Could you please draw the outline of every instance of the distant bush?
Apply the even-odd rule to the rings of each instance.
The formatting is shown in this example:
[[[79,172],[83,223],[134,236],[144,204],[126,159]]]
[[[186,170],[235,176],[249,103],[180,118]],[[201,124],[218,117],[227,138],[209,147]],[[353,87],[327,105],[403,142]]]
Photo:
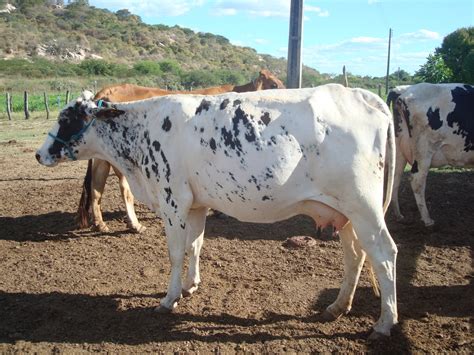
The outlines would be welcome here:
[[[140,61],[133,66],[134,71],[138,74],[141,75],[161,75],[162,73],[161,65],[159,63],[152,61]]]
[[[162,72],[167,73],[177,74],[179,75],[181,71],[180,65],[175,61],[173,60],[164,60],[159,62],[159,65]]]
[[[115,64],[106,62],[107,61],[102,60],[90,59],[86,59],[79,64],[79,68],[84,71],[84,74],[91,75],[112,76],[115,72]]]

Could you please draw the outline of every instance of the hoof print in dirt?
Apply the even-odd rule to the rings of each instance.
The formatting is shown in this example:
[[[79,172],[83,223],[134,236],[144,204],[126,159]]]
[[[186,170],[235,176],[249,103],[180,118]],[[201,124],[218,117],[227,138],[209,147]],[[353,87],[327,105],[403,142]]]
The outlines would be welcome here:
[[[307,236],[295,236],[287,239],[282,245],[288,248],[299,248],[312,247],[316,245],[316,240],[311,237]]]

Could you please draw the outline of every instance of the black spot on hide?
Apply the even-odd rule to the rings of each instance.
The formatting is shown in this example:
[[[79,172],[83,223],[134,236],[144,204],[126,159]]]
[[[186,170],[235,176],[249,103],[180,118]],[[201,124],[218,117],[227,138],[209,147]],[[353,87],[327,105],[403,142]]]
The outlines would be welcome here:
[[[203,99],[200,104],[197,108],[195,112],[196,115],[201,113],[203,110],[208,111],[210,107],[211,102],[204,99]]]
[[[265,112],[261,117],[262,122],[266,125],[268,125],[269,124],[271,120],[270,115],[268,112]]]
[[[228,100],[230,99],[224,99],[220,105],[220,110],[224,110],[228,105],[230,101]]]
[[[167,132],[170,130],[172,125],[170,120],[168,115],[164,120],[162,127],[163,130]]]
[[[443,123],[441,119],[440,118],[440,109],[438,108],[433,111],[431,107],[430,107],[427,112],[428,121],[429,125],[433,130],[437,130],[441,127]]]
[[[447,115],[447,120],[449,127],[458,128],[452,132],[455,134],[460,135],[464,138],[464,151],[468,152],[469,151],[474,150],[474,87],[469,85],[465,85],[458,87],[451,91],[452,95],[452,100],[456,105],[453,111]]]

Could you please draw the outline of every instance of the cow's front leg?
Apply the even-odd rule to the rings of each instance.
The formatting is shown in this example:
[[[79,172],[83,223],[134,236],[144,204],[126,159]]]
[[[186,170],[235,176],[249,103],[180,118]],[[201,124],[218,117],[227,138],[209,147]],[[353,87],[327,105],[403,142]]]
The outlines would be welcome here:
[[[177,305],[177,301],[181,298],[182,286],[182,282],[181,278],[185,254],[186,238],[185,230],[178,230],[181,228],[178,223],[177,229],[174,224],[176,221],[169,219],[166,226],[173,225],[166,228],[169,257],[171,265],[171,274],[166,296],[160,300],[160,307],[156,310],[161,313],[170,313]]]
[[[434,225],[434,220],[430,218],[426,203],[425,194],[426,182],[429,170],[431,163],[431,155],[425,159],[415,160],[411,170],[411,178],[410,182],[414,195],[421,217],[421,219],[427,228],[428,227]]]
[[[177,301],[181,298],[182,286],[182,272],[188,236],[193,234],[198,236],[202,233],[204,226],[200,226],[199,220],[191,209],[193,199],[193,195],[188,185],[185,181],[183,184],[173,184],[170,186],[165,186],[159,196],[159,204],[161,212],[161,216],[165,224],[165,228],[168,246],[169,255],[171,266],[171,274],[166,296],[160,300],[160,306],[157,311],[163,313],[171,312],[177,306]],[[200,231],[196,232],[197,227],[200,227]]]
[[[183,285],[182,293],[185,297],[189,296],[197,290],[200,282],[199,260],[200,252],[203,242],[205,223],[208,208],[198,208],[200,209],[191,210],[188,215],[187,221],[187,227],[186,250],[189,257],[189,264],[187,276]]]

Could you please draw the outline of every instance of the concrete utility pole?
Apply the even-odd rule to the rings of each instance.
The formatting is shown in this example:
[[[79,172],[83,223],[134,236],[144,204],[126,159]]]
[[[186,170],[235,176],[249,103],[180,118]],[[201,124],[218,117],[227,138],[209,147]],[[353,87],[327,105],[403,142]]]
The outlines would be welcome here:
[[[392,34],[392,30],[390,27],[389,31],[389,35],[388,50],[387,67],[386,80],[386,84],[385,93],[386,95],[388,94],[389,78],[390,58],[391,40]]]
[[[302,69],[301,56],[302,32],[303,20],[303,0],[291,0],[290,20],[289,29],[289,33],[287,77],[287,88],[301,88],[301,73]]]

